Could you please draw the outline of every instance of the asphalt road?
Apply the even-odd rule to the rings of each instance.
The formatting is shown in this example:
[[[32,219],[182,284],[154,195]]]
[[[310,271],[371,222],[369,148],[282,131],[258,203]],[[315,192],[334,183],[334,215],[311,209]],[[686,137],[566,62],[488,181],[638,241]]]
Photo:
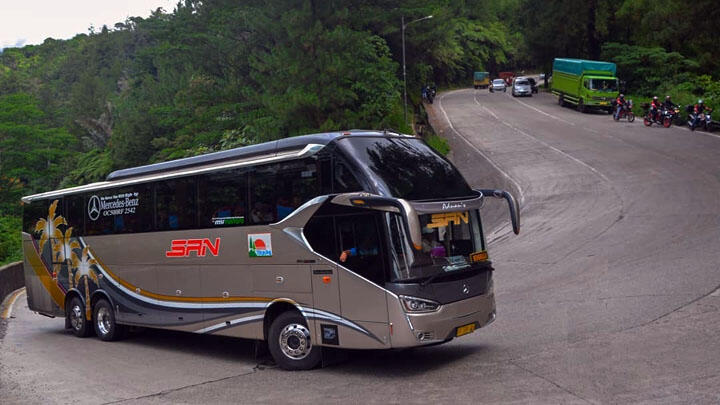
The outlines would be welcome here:
[[[441,346],[403,351],[350,352],[347,359],[329,368],[291,373],[255,362],[252,344],[247,341],[149,330],[120,342],[106,343],[93,339],[76,339],[62,329],[63,321],[33,315],[21,299],[0,345],[0,397],[3,403],[167,403],[329,402],[400,403],[476,402],[499,403],[720,403],[720,234],[720,137],[679,128],[645,128],[640,121],[616,123],[606,114],[584,114],[558,106],[550,94],[516,100],[508,95],[469,89],[440,94],[430,111],[436,129],[451,141],[452,158],[475,187],[498,186],[514,189],[522,200],[522,234],[516,237],[496,216],[505,214],[502,205],[487,204],[486,223],[491,231],[490,257],[494,261],[498,319],[491,326]]]

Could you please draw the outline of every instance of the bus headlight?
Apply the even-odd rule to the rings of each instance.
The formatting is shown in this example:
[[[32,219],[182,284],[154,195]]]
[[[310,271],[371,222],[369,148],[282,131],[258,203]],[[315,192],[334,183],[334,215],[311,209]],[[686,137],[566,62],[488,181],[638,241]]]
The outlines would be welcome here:
[[[433,312],[438,310],[440,306],[439,303],[434,301],[420,298],[400,295],[399,297],[401,301],[406,312],[420,313],[427,312]]]

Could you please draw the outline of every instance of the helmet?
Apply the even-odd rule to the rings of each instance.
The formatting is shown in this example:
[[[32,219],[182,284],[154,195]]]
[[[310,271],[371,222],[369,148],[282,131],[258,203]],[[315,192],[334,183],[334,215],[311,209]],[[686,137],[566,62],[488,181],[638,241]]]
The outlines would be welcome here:
[[[665,98],[666,100],[670,100],[671,98],[670,94],[669,96],[668,94]]]
[[[620,93],[619,98],[623,99],[624,98],[624,94],[621,94]]]
[[[699,99],[698,102],[698,104],[703,104],[703,100],[701,99]]]
[[[658,99],[657,95],[656,97],[655,95],[653,98],[654,101],[657,101]]]

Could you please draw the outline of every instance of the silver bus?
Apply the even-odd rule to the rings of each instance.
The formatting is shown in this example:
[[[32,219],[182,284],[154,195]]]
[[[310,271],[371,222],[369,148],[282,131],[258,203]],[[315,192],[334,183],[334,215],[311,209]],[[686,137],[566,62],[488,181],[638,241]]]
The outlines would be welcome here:
[[[485,197],[506,199],[515,233],[519,232],[519,208],[512,195],[502,190],[472,190],[455,167],[418,138],[384,131],[350,131],[307,135],[188,158],[115,171],[101,182],[24,197],[23,240],[25,276],[29,308],[43,315],[65,317],[65,327],[81,338],[94,333],[105,342],[122,338],[131,325],[229,336],[264,341],[277,364],[286,369],[309,369],[320,364],[323,347],[362,349],[392,349],[441,343],[472,332],[495,320],[492,267],[487,255],[480,212]]]

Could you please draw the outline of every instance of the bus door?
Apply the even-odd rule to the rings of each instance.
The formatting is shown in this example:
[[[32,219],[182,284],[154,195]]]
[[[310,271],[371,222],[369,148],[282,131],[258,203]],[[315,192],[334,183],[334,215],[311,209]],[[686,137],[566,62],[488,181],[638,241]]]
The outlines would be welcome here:
[[[339,254],[336,259],[341,266],[350,270],[339,271],[340,303],[342,316],[366,329],[380,347],[389,341],[389,330],[386,292],[382,287],[386,279],[384,251],[380,224],[382,213],[372,210],[356,209],[358,213],[350,215],[339,215],[335,217],[335,224]],[[368,347],[367,336],[353,336],[353,342],[344,343],[353,346],[356,341],[359,347]]]

